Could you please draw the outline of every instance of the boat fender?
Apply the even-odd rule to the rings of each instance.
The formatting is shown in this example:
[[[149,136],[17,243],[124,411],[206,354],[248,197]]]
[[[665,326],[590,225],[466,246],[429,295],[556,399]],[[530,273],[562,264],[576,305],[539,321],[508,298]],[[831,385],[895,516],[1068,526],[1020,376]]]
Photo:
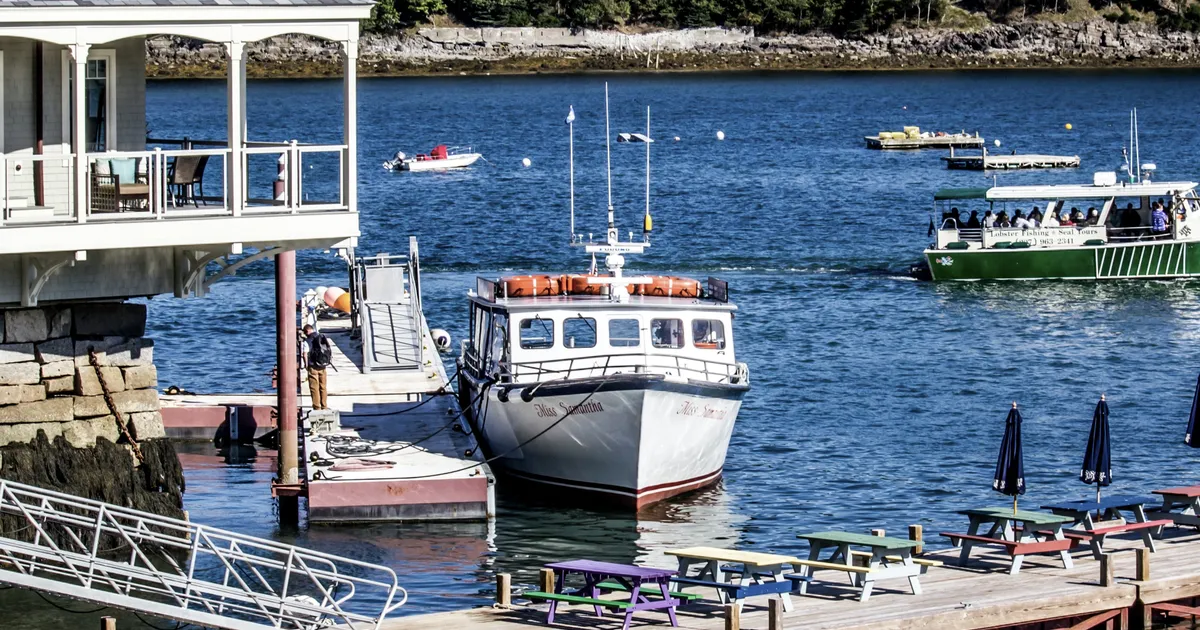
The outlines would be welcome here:
[[[520,395],[522,400],[527,403],[531,402],[533,400],[534,388],[527,388],[522,390]]]
[[[497,389],[497,400],[502,403],[508,402],[509,398],[509,390],[504,388]]]
[[[435,346],[440,353],[445,353],[449,351],[451,347],[451,338],[449,333],[443,329],[432,329],[430,332]]]

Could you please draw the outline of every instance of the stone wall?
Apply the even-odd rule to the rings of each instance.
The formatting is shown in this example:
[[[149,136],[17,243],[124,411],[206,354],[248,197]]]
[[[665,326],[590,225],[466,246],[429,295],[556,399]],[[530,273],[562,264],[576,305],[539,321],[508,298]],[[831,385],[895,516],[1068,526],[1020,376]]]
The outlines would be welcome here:
[[[41,430],[51,441],[61,435],[72,448],[89,448],[101,437],[115,443],[123,440],[117,420],[101,390],[101,377],[108,388],[117,411],[121,413],[134,441],[165,437],[159,406],[156,369],[153,363],[153,341],[144,337],[146,311],[144,305],[117,303],[72,304],[71,306],[3,310],[0,332],[0,445],[31,442]],[[96,351],[100,372],[90,364],[89,350]]]

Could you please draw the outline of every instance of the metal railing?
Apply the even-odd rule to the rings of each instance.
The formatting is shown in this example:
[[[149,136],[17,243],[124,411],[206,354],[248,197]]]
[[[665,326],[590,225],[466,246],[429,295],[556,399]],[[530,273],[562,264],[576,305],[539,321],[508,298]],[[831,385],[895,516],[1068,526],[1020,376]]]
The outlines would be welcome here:
[[[339,624],[347,628],[379,628],[385,617],[405,603],[407,596],[392,569],[64,494],[0,479],[0,514],[8,527],[0,532],[0,582],[202,626],[234,630],[307,629]]]
[[[520,363],[500,362],[500,382],[529,383],[634,373],[659,374],[689,378],[715,383],[744,384],[749,377],[745,364],[723,362],[676,354],[636,353],[597,355]],[[478,365],[478,359],[471,360],[470,351],[465,359],[468,365]]]
[[[294,214],[304,210],[345,210],[345,192],[342,185],[348,153],[347,145],[316,145],[302,144],[294,140],[286,143],[270,142],[247,142],[243,151],[244,159],[241,171],[243,184],[242,188],[249,212],[272,212],[282,209]],[[334,199],[320,198],[331,193],[328,187],[314,186],[317,197],[312,198],[305,185],[306,173],[314,168],[305,169],[305,157],[309,156],[313,160],[320,160],[319,154],[325,154],[325,162],[334,157],[337,162]],[[272,174],[272,195],[266,198],[254,196],[251,176],[253,171],[262,169],[252,169],[249,162],[254,156],[276,156],[277,169]],[[276,190],[273,183],[281,177],[284,184],[281,190]],[[323,168],[319,173],[328,176],[328,172]]]
[[[382,254],[372,257],[357,257],[351,270],[351,282],[354,286],[352,312],[357,314],[357,323],[361,328],[363,351],[363,372],[369,372],[376,369],[421,369],[424,365],[424,341],[427,324],[423,314],[420,281],[419,256],[415,237],[410,237],[410,253],[406,256]]]
[[[74,153],[50,154],[0,154],[0,225],[7,223],[28,224],[33,223],[70,222],[76,218],[71,201],[74,195]],[[44,206],[36,205],[36,181],[40,165]],[[57,185],[52,182],[66,182]]]

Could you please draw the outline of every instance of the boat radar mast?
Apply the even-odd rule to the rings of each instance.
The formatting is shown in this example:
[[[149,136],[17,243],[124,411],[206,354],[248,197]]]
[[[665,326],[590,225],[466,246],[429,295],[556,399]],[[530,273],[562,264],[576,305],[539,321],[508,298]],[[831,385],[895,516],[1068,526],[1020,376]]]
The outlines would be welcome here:
[[[583,245],[586,252],[592,254],[594,262],[596,254],[605,254],[604,266],[610,272],[608,276],[588,275],[589,284],[610,284],[609,298],[618,302],[627,302],[630,296],[629,285],[650,283],[651,279],[647,277],[628,277],[623,275],[625,260],[624,254],[641,253],[650,245],[648,236],[652,225],[649,211],[650,142],[649,134],[650,126],[649,120],[650,110],[647,106],[647,133],[644,140],[646,144],[646,209],[642,241],[633,241],[631,232],[629,240],[622,242],[615,220],[615,211],[612,199],[611,138],[608,86],[606,82],[605,90],[606,171],[607,181],[607,225],[605,243],[583,242],[582,235],[574,235],[574,194],[573,129],[574,113],[572,108],[567,120],[571,135],[570,166],[571,188],[571,245]]]

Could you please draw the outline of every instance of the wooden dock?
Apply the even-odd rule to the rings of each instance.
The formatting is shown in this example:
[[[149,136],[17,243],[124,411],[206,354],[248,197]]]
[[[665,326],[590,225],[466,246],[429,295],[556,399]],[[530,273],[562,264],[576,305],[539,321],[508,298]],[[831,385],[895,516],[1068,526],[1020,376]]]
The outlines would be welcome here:
[[[879,150],[903,150],[973,148],[978,149],[984,146],[985,140],[977,134],[973,136],[960,134],[953,134],[942,136],[934,136],[898,139],[894,138],[882,138],[878,136],[864,136],[868,148]]]
[[[935,568],[921,578],[923,595],[912,595],[903,581],[895,585],[880,583],[867,603],[856,601],[857,591],[831,577],[814,582],[807,596],[792,594],[795,610],[782,616],[783,627],[811,629],[900,630],[1018,628],[1143,628],[1151,605],[1200,597],[1200,536],[1195,529],[1173,527],[1166,530],[1156,553],[1149,553],[1149,579],[1139,582],[1136,549],[1141,547],[1140,539],[1110,539],[1106,545],[1111,550],[1114,579],[1110,586],[1101,586],[1101,566],[1086,547],[1076,548],[1074,569],[1063,569],[1056,555],[1028,556],[1019,575],[1011,576],[1006,572],[1008,557],[975,550],[966,569],[951,565],[958,550],[944,550],[924,556],[947,561],[945,567]],[[546,605],[529,605],[514,594],[512,608],[491,607],[444,613],[398,617],[383,623],[384,630],[427,630],[530,627],[544,627]],[[680,607],[679,627],[685,630],[720,630],[729,628],[722,607],[715,602]],[[620,618],[610,614],[598,620],[587,606],[560,607],[554,627],[573,629],[620,628]],[[767,630],[769,626],[768,597],[751,598],[740,616],[740,629]],[[663,613],[638,613],[632,627],[670,627]]]
[[[955,155],[952,148],[950,156],[941,158],[946,164],[948,169],[957,170],[1008,170],[1062,168],[1075,168],[1080,166],[1080,156],[1072,156],[1033,154],[992,155],[988,153],[987,148],[983,148],[981,155]]]

